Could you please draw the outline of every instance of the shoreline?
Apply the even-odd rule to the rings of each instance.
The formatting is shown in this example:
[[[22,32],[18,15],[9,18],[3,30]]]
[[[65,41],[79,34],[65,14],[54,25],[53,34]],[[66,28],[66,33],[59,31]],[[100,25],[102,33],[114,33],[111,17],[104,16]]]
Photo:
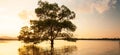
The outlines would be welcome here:
[[[63,39],[54,39],[57,40],[72,40],[70,41],[74,40],[72,41],[77,40],[75,41],[80,40],[111,40],[116,41],[120,41],[120,38],[67,38]],[[1,40],[17,40],[20,41],[18,39],[0,39]]]

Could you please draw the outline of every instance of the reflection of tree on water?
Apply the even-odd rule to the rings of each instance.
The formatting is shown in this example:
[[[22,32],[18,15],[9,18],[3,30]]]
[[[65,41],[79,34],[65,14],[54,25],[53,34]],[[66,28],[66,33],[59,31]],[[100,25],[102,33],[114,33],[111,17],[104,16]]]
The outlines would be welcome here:
[[[19,55],[40,55],[37,53],[41,53],[38,51],[41,51],[43,49],[33,45],[27,45],[29,46],[23,46],[20,48],[19,49]]]
[[[20,49],[19,47],[19,55],[69,55],[77,49],[77,47],[75,46],[65,46],[58,49],[54,48],[46,49],[44,49],[38,46],[32,45],[28,45],[24,46],[23,45]]]

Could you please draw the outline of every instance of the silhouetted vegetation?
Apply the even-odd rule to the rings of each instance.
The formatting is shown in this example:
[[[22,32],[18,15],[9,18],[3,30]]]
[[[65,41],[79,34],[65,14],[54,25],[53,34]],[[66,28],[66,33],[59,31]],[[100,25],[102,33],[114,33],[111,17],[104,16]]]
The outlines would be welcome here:
[[[73,38],[71,39],[70,37],[70,40],[120,40],[120,38]],[[68,39],[63,39],[66,40]]]
[[[64,5],[60,6],[59,7],[57,3],[55,3],[51,4],[45,1],[46,2],[39,1],[38,4],[39,5],[38,8],[35,9],[35,12],[38,18],[39,16],[39,19],[37,20],[30,20],[30,27],[26,26],[22,27],[20,33],[19,37],[18,35],[19,40],[21,40],[25,42],[25,43],[29,43],[31,42],[35,44],[46,40],[50,40],[51,44],[51,47],[53,47],[54,41],[56,38],[71,38],[73,36],[72,31],[73,33],[76,29],[76,26],[70,21],[75,18],[75,13],[68,8]]]

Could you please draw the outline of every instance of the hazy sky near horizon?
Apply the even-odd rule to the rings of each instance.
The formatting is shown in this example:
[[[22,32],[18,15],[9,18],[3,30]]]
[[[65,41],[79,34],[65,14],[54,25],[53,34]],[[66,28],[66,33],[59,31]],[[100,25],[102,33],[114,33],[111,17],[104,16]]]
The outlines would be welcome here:
[[[76,32],[75,30],[74,35],[77,37],[81,37],[85,38],[86,37],[88,38],[93,37],[97,38],[102,37],[120,37],[120,0],[45,0],[43,1],[47,1],[51,3],[57,2],[55,3],[58,3],[61,7],[61,5],[65,5],[76,13],[76,17],[73,21],[73,22],[77,27]],[[29,20],[32,19],[36,18],[36,14],[35,16],[34,9],[39,6],[37,5],[38,1],[39,0],[0,0],[0,36],[9,36],[16,37],[19,33],[21,27],[25,25],[29,25]]]

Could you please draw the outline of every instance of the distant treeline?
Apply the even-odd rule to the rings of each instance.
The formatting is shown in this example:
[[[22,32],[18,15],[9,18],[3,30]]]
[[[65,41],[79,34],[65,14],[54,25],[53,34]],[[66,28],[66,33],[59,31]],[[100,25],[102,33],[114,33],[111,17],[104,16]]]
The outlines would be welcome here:
[[[4,39],[0,38],[0,40],[19,40],[17,39]]]
[[[120,40],[120,38],[66,38],[63,40]]]

